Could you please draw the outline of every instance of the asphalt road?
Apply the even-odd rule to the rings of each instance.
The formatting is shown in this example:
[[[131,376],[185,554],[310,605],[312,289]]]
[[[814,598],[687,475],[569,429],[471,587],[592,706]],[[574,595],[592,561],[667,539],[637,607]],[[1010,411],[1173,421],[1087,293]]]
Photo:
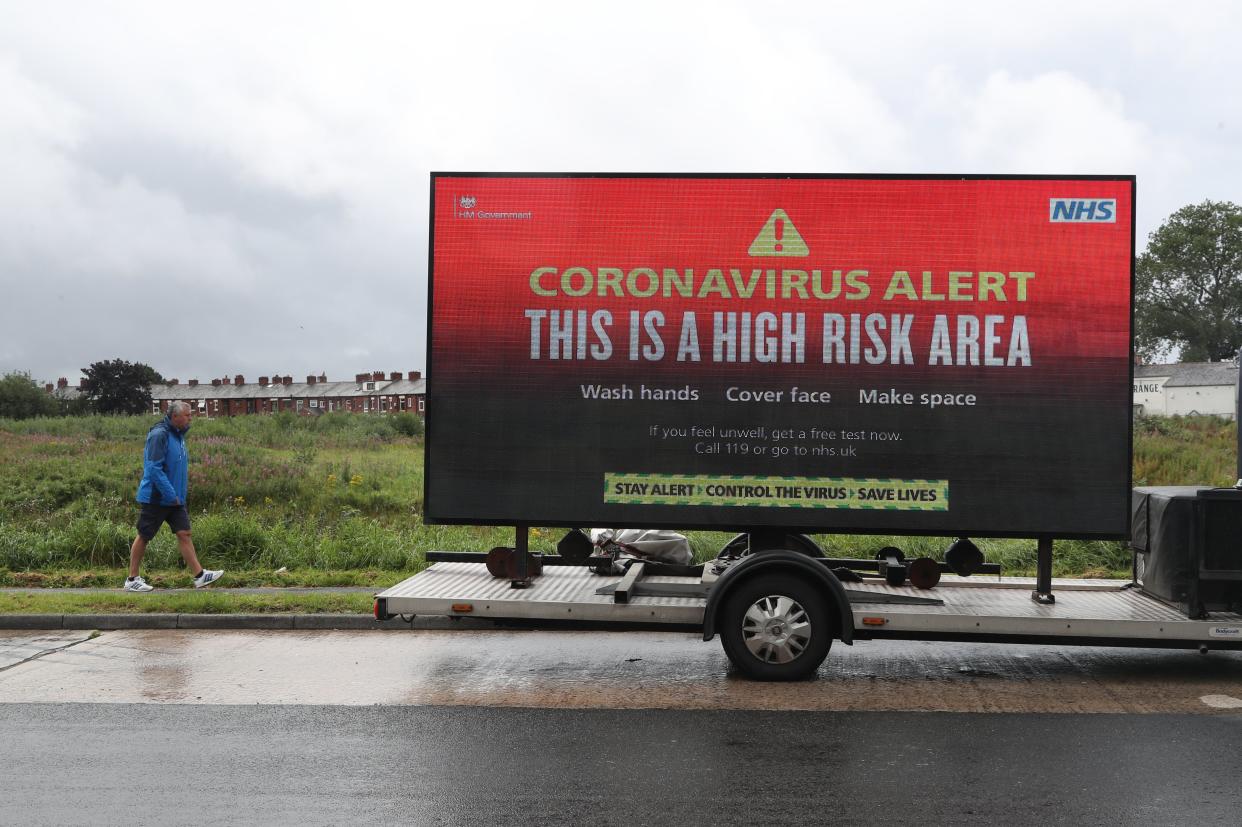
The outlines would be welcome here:
[[[0,824],[335,824],[376,820],[413,824],[1037,824],[1238,824],[1242,806],[1242,653],[878,642],[834,649],[816,681],[757,685],[731,674],[719,648],[691,634],[503,631],[473,632],[137,632],[0,634],[0,739],[6,759],[0,778]]]
[[[997,715],[958,713],[868,713],[421,707],[226,706],[0,704],[0,728],[10,764],[0,776],[4,821],[16,824],[359,824],[378,823],[480,825],[616,824],[1048,824],[1162,824],[1237,825],[1240,807],[1242,716]]]

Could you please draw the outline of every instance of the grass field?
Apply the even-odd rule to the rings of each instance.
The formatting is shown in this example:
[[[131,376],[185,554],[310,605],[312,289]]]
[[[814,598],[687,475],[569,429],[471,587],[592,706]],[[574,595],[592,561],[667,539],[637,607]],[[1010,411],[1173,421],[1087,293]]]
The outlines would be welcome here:
[[[308,594],[235,594],[224,591],[182,593],[158,591],[139,595],[122,593],[60,593],[56,592],[0,593],[0,614],[268,614],[287,613],[310,614],[368,614],[372,613],[373,599],[369,594],[312,593]]]
[[[512,528],[426,525],[421,521],[423,476],[421,422],[409,414],[390,418],[331,413],[314,419],[282,414],[196,421],[191,434],[190,499],[196,545],[205,564],[230,570],[226,585],[386,585],[424,567],[426,549],[478,551],[512,543]],[[0,422],[0,586],[116,586],[124,573],[137,509],[132,499],[141,473],[141,448],[151,417],[83,417]],[[1182,484],[1232,485],[1235,480],[1235,433],[1233,423],[1208,417],[1137,420],[1135,430],[1134,475],[1135,485]],[[1123,542],[1058,541],[1054,569],[1058,576],[1118,576],[1128,571],[1131,557]],[[899,545],[908,557],[942,557],[948,538],[822,535],[816,537],[831,556],[870,557],[883,545]],[[144,570],[157,585],[182,588],[190,583],[170,534],[164,530],[150,545]],[[989,560],[1001,563],[1008,574],[1031,574],[1035,566],[1034,540],[977,540]],[[730,535],[708,532],[688,533],[698,560],[713,557]],[[532,548],[551,553],[563,530],[540,527],[532,531]]]

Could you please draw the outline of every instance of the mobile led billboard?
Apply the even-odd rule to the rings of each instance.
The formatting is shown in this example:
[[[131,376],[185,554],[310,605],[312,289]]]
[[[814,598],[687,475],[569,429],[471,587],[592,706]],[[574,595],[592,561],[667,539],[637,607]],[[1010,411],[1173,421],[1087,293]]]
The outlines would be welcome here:
[[[1120,538],[1128,531],[1134,177],[1071,177],[536,175],[437,173],[432,179],[425,517],[433,522],[738,529],[772,525],[827,531]]]

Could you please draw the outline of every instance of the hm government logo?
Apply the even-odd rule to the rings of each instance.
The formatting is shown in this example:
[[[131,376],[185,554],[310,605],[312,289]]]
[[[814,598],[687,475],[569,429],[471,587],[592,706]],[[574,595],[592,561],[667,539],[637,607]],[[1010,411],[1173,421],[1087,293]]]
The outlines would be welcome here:
[[[533,217],[533,213],[529,211],[493,211],[478,209],[478,198],[473,195],[460,195],[455,202],[454,217],[458,219],[481,220],[528,220]]]
[[[805,257],[809,255],[809,249],[801,236],[784,210],[777,208],[771,215],[750,246],[748,252],[751,257]]]

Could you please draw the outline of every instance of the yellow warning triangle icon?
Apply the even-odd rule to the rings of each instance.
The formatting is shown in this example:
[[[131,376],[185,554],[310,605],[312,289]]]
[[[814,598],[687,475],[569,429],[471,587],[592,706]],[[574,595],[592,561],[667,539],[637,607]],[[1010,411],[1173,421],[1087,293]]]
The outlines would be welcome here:
[[[786,213],[781,209],[775,209],[750,246],[749,256],[780,256],[803,257],[810,255],[808,247]]]

